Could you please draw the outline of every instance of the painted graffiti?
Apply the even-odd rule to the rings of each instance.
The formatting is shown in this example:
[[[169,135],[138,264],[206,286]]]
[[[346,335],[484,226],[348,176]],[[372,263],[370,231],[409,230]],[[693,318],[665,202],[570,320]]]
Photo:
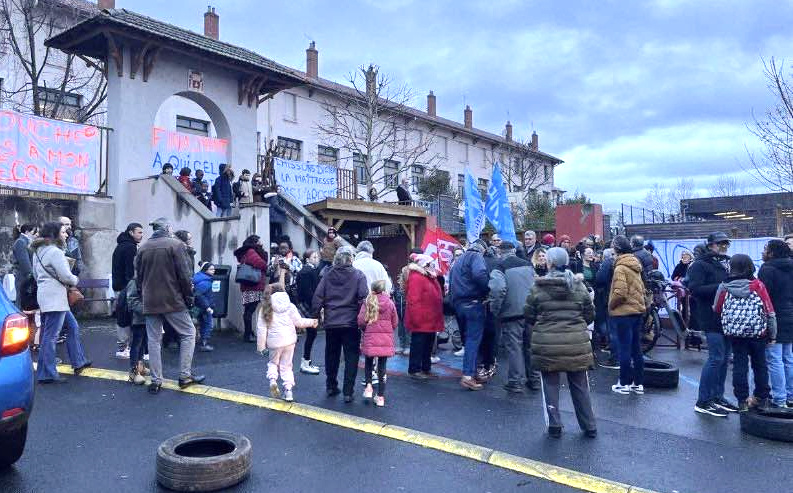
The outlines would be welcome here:
[[[165,163],[170,163],[174,168],[176,175],[183,166],[189,168],[193,171],[202,170],[210,184],[217,178],[219,164],[228,162],[228,140],[190,134],[153,127],[151,141],[152,153],[151,169],[157,174]]]

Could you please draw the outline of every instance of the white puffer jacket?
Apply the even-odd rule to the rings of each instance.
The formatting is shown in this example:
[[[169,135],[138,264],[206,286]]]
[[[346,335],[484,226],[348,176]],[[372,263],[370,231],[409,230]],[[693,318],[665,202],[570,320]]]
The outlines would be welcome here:
[[[296,328],[308,328],[313,326],[314,319],[302,318],[294,304],[290,302],[288,295],[284,292],[277,292],[272,294],[273,319],[269,325],[260,316],[257,322],[257,349],[262,352],[265,348],[275,349],[289,346],[297,342]]]

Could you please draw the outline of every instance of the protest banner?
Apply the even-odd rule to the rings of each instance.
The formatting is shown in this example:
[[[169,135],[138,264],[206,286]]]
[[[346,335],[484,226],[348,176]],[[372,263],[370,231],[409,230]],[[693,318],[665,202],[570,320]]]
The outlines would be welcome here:
[[[38,191],[74,194],[95,194],[99,187],[98,172],[101,138],[99,129],[93,126],[73,123],[24,114],[3,109],[0,113],[0,184],[15,188]]]
[[[152,161],[151,168],[154,174],[160,174],[163,164],[170,163],[174,168],[174,174],[178,175],[181,168],[190,168],[193,174],[198,170],[203,170],[204,178],[211,185],[218,176],[218,169],[220,164],[227,163],[228,141],[223,139],[190,134],[153,127],[152,132]]]
[[[286,160],[279,158],[274,158],[274,164],[275,182],[282,187],[283,191],[292,197],[301,205],[305,205],[321,201],[328,197],[335,198],[338,190],[337,177],[337,167],[307,162]]]
[[[435,267],[441,274],[445,274],[449,271],[455,248],[462,248],[458,241],[439,227],[426,230],[421,246],[425,254],[431,256],[435,261]]]

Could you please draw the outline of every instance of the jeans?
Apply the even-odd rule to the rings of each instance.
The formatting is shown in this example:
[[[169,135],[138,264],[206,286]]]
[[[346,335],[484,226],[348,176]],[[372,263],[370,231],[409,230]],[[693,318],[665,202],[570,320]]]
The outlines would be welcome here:
[[[201,343],[205,345],[209,342],[213,326],[213,315],[203,310],[199,316],[200,327]]]
[[[766,347],[766,355],[771,388],[771,395],[773,403],[779,405],[783,405],[788,401],[793,401],[793,344],[789,343],[776,343]]]
[[[431,370],[431,355],[435,337],[435,333],[416,332],[411,334],[410,347],[409,364],[408,371],[410,374],[422,372],[429,373]]]
[[[705,332],[708,346],[708,358],[703,367],[700,380],[698,399],[697,405],[704,405],[709,403],[714,400],[723,399],[725,382],[731,350],[730,341],[720,332]]]
[[[56,356],[56,340],[61,329],[65,323],[67,327],[66,336],[66,345],[71,365],[75,369],[88,363],[80,339],[79,326],[71,311],[41,313],[43,328],[42,329],[36,374],[39,381],[59,378],[55,362]]]
[[[527,366],[526,349],[526,322],[522,319],[502,321],[501,325],[505,342],[505,348],[507,356],[507,364],[508,368],[507,377],[507,385],[519,386],[524,384],[527,375],[526,371],[530,371],[530,366]],[[528,365],[530,365],[530,355],[528,358]]]
[[[343,387],[343,395],[348,396],[353,395],[360,353],[360,331],[356,326],[326,329],[325,363],[326,371],[326,388],[330,390],[339,388],[337,379],[341,356],[343,349],[345,363]]]
[[[146,315],[146,323],[150,360],[151,382],[158,384],[162,383],[161,341],[162,337],[163,324],[168,322],[179,338],[180,366],[179,378],[187,378],[191,376],[191,369],[195,343],[195,328],[189,313],[187,310],[179,312],[175,312],[157,315]]]
[[[456,312],[463,320],[466,333],[465,344],[465,353],[463,359],[463,376],[471,377],[475,376],[477,359],[478,354],[483,335],[486,314],[484,305],[480,302],[461,302],[455,305]]]
[[[130,347],[130,357],[129,359],[131,368],[134,369],[137,367],[137,363],[142,359],[145,351],[145,346],[147,346],[147,332],[145,324],[138,326],[131,326],[130,328],[132,336]]]
[[[366,384],[370,385],[372,382],[372,373],[375,365],[373,360],[377,359],[377,371],[378,381],[377,396],[384,396],[386,385],[386,367],[388,358],[384,357],[365,357],[365,372]]]
[[[755,386],[754,395],[759,399],[768,399],[770,390],[769,385],[768,368],[766,361],[766,341],[761,339],[733,338],[729,338],[733,353],[733,383],[734,393],[739,403],[746,401],[749,396],[748,369],[750,358],[753,371]]]
[[[221,218],[226,217],[230,217],[232,213],[232,209],[231,207],[227,208],[222,208],[218,207],[215,212],[217,217]]]
[[[641,337],[640,333],[642,320],[642,315],[628,315],[624,316],[611,316],[611,323],[617,335],[619,352],[620,372],[620,385],[643,385],[644,367],[644,361],[641,346]]]

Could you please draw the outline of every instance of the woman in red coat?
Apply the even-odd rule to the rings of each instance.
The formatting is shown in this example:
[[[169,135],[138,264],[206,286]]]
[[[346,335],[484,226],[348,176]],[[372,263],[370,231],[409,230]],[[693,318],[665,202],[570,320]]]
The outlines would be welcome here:
[[[422,380],[437,377],[431,371],[431,354],[436,334],[444,329],[443,308],[443,297],[436,273],[432,265],[433,261],[432,257],[422,254],[414,255],[415,262],[408,265],[409,272],[406,284],[406,309],[404,325],[411,334],[411,343],[408,373],[412,378]]]
[[[267,281],[268,256],[263,247],[260,237],[256,235],[250,235],[243,243],[241,247],[233,252],[240,265],[245,264],[261,271],[261,280],[256,284],[240,283],[241,296],[244,309],[244,333],[243,337],[246,342],[256,342],[256,338],[253,334],[252,325],[252,318],[259,304],[262,300]]]

